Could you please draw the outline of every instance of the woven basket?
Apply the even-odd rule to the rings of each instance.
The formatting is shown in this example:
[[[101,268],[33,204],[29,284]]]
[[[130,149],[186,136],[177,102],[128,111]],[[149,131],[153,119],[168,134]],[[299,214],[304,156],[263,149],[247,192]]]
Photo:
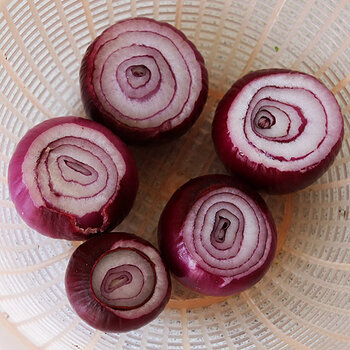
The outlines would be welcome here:
[[[297,349],[348,350],[350,346],[350,140],[349,134],[350,100],[350,0],[252,0],[248,1],[190,0],[173,1],[59,0],[26,0],[14,1],[0,0],[0,280],[0,322],[29,349],[218,349]],[[256,286],[236,296],[225,298],[204,297],[190,292],[175,282],[170,303],[158,319],[137,331],[123,334],[107,334],[93,329],[78,318],[69,305],[64,288],[65,267],[76,243],[47,238],[28,228],[19,218],[9,197],[7,182],[7,168],[16,144],[29,128],[48,118],[66,115],[84,116],[79,90],[78,75],[80,62],[87,46],[103,29],[119,20],[135,16],[146,16],[171,23],[183,31],[196,44],[206,61],[210,82],[209,98],[200,119],[185,136],[160,147],[131,147],[139,169],[141,183],[135,206],[128,217],[118,229],[138,234],[155,243],[158,218],[162,209],[174,190],[190,178],[204,174],[225,172],[214,151],[210,135],[213,113],[219,100],[234,81],[251,70],[272,67],[283,67],[304,71],[320,79],[336,96],[345,118],[345,137],[342,149],[331,169],[319,180],[307,189],[285,196],[265,196],[278,225],[278,254],[269,272]]]

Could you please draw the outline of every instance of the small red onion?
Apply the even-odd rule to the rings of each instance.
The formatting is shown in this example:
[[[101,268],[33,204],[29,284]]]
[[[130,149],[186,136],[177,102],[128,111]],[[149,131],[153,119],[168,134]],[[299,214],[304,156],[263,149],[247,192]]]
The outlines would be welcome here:
[[[65,281],[67,296],[72,306],[80,317],[91,326],[102,331],[113,332],[124,332],[139,328],[156,318],[162,312],[170,297],[171,287],[170,276],[157,250],[148,242],[134,235],[125,233],[109,233],[92,238],[80,245],[73,254],[67,267]]]
[[[343,118],[338,104],[332,93],[320,82],[315,78],[304,73],[281,69],[266,69],[248,74],[235,83],[220,102],[217,108],[213,124],[212,135],[218,155],[228,169],[250,183],[253,187],[273,193],[285,193],[301,189],[311,184],[328,169],[340,149],[344,132],[343,127]]]
[[[147,18],[140,17],[121,21],[108,28],[90,44],[83,59],[80,72],[81,95],[87,115],[94,119],[107,125],[126,141],[137,143],[146,141],[165,140],[181,135],[190,128],[199,116],[207,99],[208,89],[208,75],[202,57],[193,44],[186,38],[184,34],[171,25]]]
[[[170,270],[177,279],[186,286],[200,293],[216,296],[226,296],[240,292],[251,286],[261,279],[268,269],[273,259],[276,248],[276,230],[274,221],[263,199],[255,192],[233,177],[225,175],[205,175],[191,180],[177,190],[171,198],[163,211],[159,222],[158,235],[160,250]]]
[[[28,131],[19,143],[10,161],[8,172],[8,183],[11,197],[19,214],[28,225],[42,234],[55,238],[61,238],[71,240],[84,240],[97,233],[106,231],[114,227],[123,220],[132,207],[138,187],[137,169],[133,158],[124,143],[115,135],[105,127],[93,121],[76,117],[62,117],[51,119],[43,122]]]

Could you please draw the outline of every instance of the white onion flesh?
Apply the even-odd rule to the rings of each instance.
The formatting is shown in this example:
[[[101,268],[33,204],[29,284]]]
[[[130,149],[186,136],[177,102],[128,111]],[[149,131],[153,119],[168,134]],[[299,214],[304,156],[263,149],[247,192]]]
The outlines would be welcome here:
[[[98,300],[117,309],[120,307],[127,308],[133,308],[147,301],[153,292],[155,285],[156,277],[154,273],[153,264],[138,251],[130,249],[118,249],[108,253],[101,259],[97,263],[92,272],[92,277],[91,281],[93,290]]]
[[[181,124],[193,109],[202,89],[202,79],[201,66],[198,62],[192,47],[176,32],[169,27],[152,21],[139,19],[135,21],[126,21],[119,25],[113,26],[101,36],[97,43],[101,47],[95,57],[92,81],[97,98],[104,108],[108,112],[124,124],[131,127],[146,128],[158,127],[167,121],[172,127]],[[137,74],[132,74],[134,69]]]
[[[28,189],[34,204],[38,207],[48,204],[58,210],[81,218],[86,214],[98,211],[103,207],[118,189],[120,179],[125,175],[126,167],[123,157],[116,148],[102,133],[73,123],[67,123],[63,128],[59,125],[49,129],[36,138],[28,150],[22,166],[23,180]]]
[[[238,279],[243,277],[264,264],[269,252],[266,248],[270,246],[273,234],[264,217],[256,203],[239,190],[230,188],[223,187],[200,198],[192,207],[185,221],[183,234],[186,247],[191,255],[193,260],[206,271],[216,275],[232,278]],[[225,231],[222,243],[217,241],[213,244],[213,233],[215,233],[215,222],[218,214],[230,224]]]
[[[228,112],[227,124],[231,140],[242,154],[249,156],[250,162],[263,163],[265,167],[275,168],[282,171],[298,171],[318,162],[331,151],[341,135],[342,123],[331,123],[332,118],[341,120],[339,106],[327,88],[315,79],[299,74],[282,73],[263,76],[249,82],[240,92]],[[272,116],[273,125],[263,128],[258,126],[259,121]]]
[[[149,313],[158,306],[159,300],[163,300],[168,292],[167,288],[164,287],[168,284],[168,273],[157,250],[151,246],[146,246],[136,241],[125,241],[121,240],[114,244],[110,249],[115,250],[122,248],[130,252],[130,248],[135,249],[148,258],[152,263],[153,274],[148,267],[137,265],[146,273],[143,277],[145,290],[143,296],[146,300],[145,294],[149,297],[145,303],[139,306],[125,310],[119,309],[113,309],[115,314],[127,319],[132,319]],[[144,266],[145,260],[138,258],[133,261],[141,262]],[[152,294],[149,296],[149,292],[152,288]],[[151,279],[147,278],[152,275]],[[126,289],[130,292],[130,288]]]

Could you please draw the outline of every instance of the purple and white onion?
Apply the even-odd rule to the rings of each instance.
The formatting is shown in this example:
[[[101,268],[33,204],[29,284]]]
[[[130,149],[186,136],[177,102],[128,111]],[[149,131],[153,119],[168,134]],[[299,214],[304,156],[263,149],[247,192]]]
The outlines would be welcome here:
[[[276,248],[276,230],[274,221],[264,201],[256,192],[251,190],[235,178],[225,175],[205,175],[191,180],[177,190],[167,204],[163,211],[159,222],[158,235],[160,251],[173,275],[186,286],[200,293],[216,296],[226,296],[240,292],[251,286],[261,279],[268,269],[273,259]]]
[[[80,72],[81,94],[87,115],[94,119],[107,125],[126,141],[137,143],[171,138],[182,134],[189,129],[199,116],[207,99],[208,87],[208,76],[202,57],[193,44],[186,38],[184,34],[169,24],[146,18],[139,17],[118,22],[107,29],[91,43],[83,59]]]
[[[11,197],[19,214],[28,225],[43,234],[52,237],[73,240],[85,240],[94,234],[106,231],[114,227],[123,220],[132,207],[138,187],[137,169],[133,158],[124,143],[115,135],[105,127],[93,121],[76,117],[61,117],[44,121],[28,131],[18,144],[9,164],[8,175],[9,188]]]
[[[67,296],[72,306],[80,317],[91,326],[97,329],[108,332],[125,332],[141,327],[156,318],[165,307],[170,297],[171,287],[170,277],[159,253],[150,243],[134,235],[125,233],[109,233],[97,236],[85,242],[76,249],[71,258],[67,267],[65,281]]]
[[[332,93],[320,82],[315,78],[307,74],[294,71],[278,69],[267,69],[250,73],[239,80],[235,83],[220,102],[217,108],[212,131],[214,143],[219,157],[228,169],[242,178],[256,188],[265,190],[272,193],[283,193],[298,190],[307,186],[313,182],[325,172],[331,164],[340,149],[343,136],[343,118],[338,104]]]

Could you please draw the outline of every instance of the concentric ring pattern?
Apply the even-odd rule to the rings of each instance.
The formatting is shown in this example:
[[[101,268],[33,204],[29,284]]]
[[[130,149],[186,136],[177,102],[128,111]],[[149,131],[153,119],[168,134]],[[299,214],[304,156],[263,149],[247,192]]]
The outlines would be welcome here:
[[[0,319],[28,349],[206,349],[348,349],[350,341],[350,140],[349,134],[350,100],[350,6],[349,0],[302,0],[298,1],[276,0],[215,0],[148,1],[76,0],[3,0],[0,4],[0,282]],[[165,145],[131,149],[137,160],[141,182],[135,206],[120,229],[138,234],[155,243],[155,231],[161,210],[176,188],[191,178],[205,174],[225,171],[215,154],[210,135],[212,116],[218,101],[235,80],[252,70],[273,67],[301,70],[318,78],[333,92],[340,105],[345,121],[345,136],[341,151],[331,168],[322,178],[305,190],[286,196],[265,196],[278,225],[278,254],[268,274],[254,287],[234,297],[219,299],[198,296],[175,284],[170,304],[158,319],[138,331],[122,334],[106,334],[90,328],[77,317],[69,305],[64,290],[64,274],[68,259],[75,247],[70,243],[46,238],[29,229],[19,218],[9,198],[7,182],[7,168],[16,144],[29,128],[48,118],[66,115],[84,116],[78,85],[79,64],[88,44],[109,25],[131,16],[147,16],[173,24],[191,39],[205,58],[210,80],[209,98],[203,113],[193,128],[182,138]]]

